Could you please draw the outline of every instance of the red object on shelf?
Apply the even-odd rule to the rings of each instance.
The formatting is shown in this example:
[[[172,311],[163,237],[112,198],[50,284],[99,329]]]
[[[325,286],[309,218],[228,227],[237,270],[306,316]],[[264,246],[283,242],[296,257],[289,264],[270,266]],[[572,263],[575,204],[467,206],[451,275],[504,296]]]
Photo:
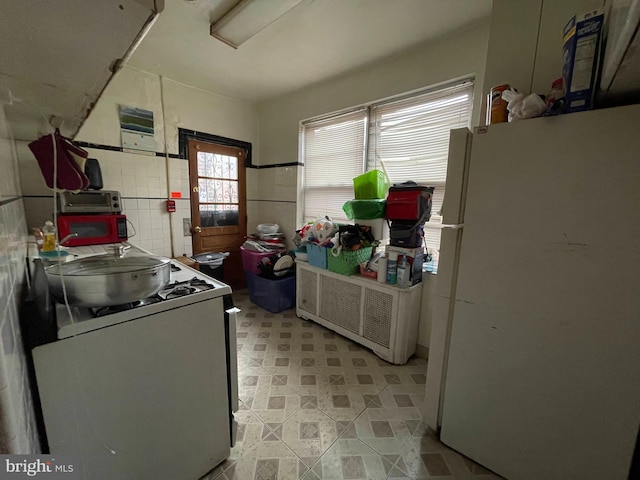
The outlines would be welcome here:
[[[359,265],[360,271],[360,275],[364,277],[375,279],[377,279],[377,272],[371,271],[366,269],[366,266],[362,266],[364,265],[362,264]]]
[[[389,189],[386,206],[386,219],[391,220],[396,220],[419,221],[423,223],[429,220],[431,212],[432,203],[433,187],[422,186],[405,182],[405,184],[395,185]]]

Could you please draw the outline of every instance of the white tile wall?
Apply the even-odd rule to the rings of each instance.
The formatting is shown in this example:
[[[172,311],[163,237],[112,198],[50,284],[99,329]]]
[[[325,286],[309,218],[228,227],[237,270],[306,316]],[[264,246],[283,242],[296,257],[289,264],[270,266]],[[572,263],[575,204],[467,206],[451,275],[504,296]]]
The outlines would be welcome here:
[[[123,198],[123,211],[126,215],[129,222],[129,240],[136,245],[158,255],[171,256],[170,215],[166,210],[166,200],[162,199],[134,198]]]
[[[122,197],[153,198],[167,198],[167,177],[166,158],[157,156],[88,148],[89,157],[98,159],[100,164],[103,178],[104,189],[120,191]]]
[[[20,300],[26,284],[26,267],[25,258],[27,241],[24,208],[20,196],[0,206],[0,453],[31,453],[39,451],[31,393],[28,386],[27,368],[18,315]]]
[[[27,232],[24,206],[21,196],[16,149],[11,134],[5,122],[4,112],[0,109],[0,191],[0,453],[39,453],[39,445],[33,410],[33,402],[28,384],[27,367],[18,314],[22,295],[26,286],[26,265],[25,261]]]
[[[293,166],[291,167],[279,167],[255,169],[248,169],[247,173],[248,223],[247,229],[249,233],[253,233],[259,223],[277,223],[280,227],[280,231],[285,234],[288,248],[294,248],[292,241],[296,231],[299,227],[297,219],[297,187],[298,169],[301,167]]]
[[[173,236],[173,248],[176,256],[183,255],[189,256],[193,254],[192,243],[192,238],[188,230],[186,232],[184,226],[185,222],[190,226],[191,213],[190,208],[190,202],[188,198],[175,199],[176,205],[176,212],[170,214]]]
[[[257,172],[257,176],[258,198],[262,200],[275,200],[296,202],[297,196],[297,173],[300,167],[294,166],[289,167],[278,167],[255,169],[249,169]]]
[[[183,159],[176,159],[130,153],[88,148],[89,156],[99,160],[102,172],[104,189],[120,191],[123,199],[123,210],[130,223],[131,242],[156,254],[167,256],[192,255],[191,235],[184,235],[184,222],[190,222],[190,208],[189,201],[190,191],[188,162]],[[247,169],[247,232],[253,234],[258,223],[279,223],[290,245],[297,228],[296,209],[298,166],[255,169]],[[25,205],[29,227],[43,225],[44,221],[53,217],[53,205],[50,191],[44,184],[36,162],[26,145],[19,146],[20,168],[26,174],[22,182],[25,199]],[[176,213],[166,213],[165,201],[174,192],[180,193],[180,198],[176,198]]]
[[[4,158],[1,161],[0,165],[2,169],[0,177],[0,200],[12,198],[20,195],[20,180],[18,172],[17,159],[15,144],[10,138],[5,138],[4,132],[9,133],[5,125],[0,124],[0,151]]]
[[[158,255],[171,256],[172,252],[171,245],[170,214],[166,212],[165,202],[168,197],[166,158],[156,156],[88,148],[89,157],[98,159],[102,173],[104,189],[120,191],[123,201],[123,212],[128,216],[131,239],[133,243]],[[45,185],[35,159],[24,142],[19,147],[20,169],[24,173],[22,183],[27,218],[29,227],[43,225],[45,220],[53,218],[53,206],[52,193]]]
[[[168,176],[169,192],[174,193],[179,192],[182,199],[188,199],[190,195],[189,172],[189,164],[187,160],[181,159],[169,158],[169,169]]]

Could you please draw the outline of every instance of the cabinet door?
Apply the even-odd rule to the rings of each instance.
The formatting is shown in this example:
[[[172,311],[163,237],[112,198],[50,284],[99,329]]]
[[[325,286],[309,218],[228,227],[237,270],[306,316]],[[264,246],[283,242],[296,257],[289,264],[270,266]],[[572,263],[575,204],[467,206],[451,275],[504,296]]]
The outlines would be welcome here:
[[[134,480],[154,478],[199,478],[229,455],[230,445],[227,367],[222,298],[216,298],[144,317],[34,348],[34,360],[44,419],[50,449],[54,454],[73,453],[75,466],[81,472],[78,477],[93,480]],[[107,447],[114,447],[118,454],[113,455]],[[169,456],[171,461],[157,461]]]
[[[298,303],[298,307],[303,310],[315,315],[317,314],[317,293],[318,275],[314,272],[301,268],[297,271],[298,279],[298,292],[299,298]]]
[[[363,337],[389,349],[390,343],[391,329],[393,317],[393,295],[369,288],[365,288],[364,308],[363,319],[364,328]]]
[[[361,336],[360,328],[361,316],[361,300],[362,288],[358,285],[322,275],[320,281],[320,317],[326,320],[350,331]]]

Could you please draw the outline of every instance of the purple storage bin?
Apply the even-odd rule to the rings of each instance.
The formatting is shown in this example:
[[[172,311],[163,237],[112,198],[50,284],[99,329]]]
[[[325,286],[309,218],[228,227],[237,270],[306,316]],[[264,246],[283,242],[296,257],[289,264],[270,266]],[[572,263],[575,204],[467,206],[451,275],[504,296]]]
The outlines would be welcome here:
[[[257,252],[245,249],[242,245],[240,248],[242,257],[242,263],[244,272],[250,272],[256,275],[262,273],[258,266],[262,259],[270,256],[275,254],[277,252]]]

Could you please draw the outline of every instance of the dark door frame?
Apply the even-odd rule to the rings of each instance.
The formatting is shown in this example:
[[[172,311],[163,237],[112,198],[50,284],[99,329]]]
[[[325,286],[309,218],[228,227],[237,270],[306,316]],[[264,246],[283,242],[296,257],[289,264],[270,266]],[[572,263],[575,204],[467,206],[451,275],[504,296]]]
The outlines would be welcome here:
[[[246,151],[245,162],[245,167],[247,168],[252,167],[252,145],[251,143],[229,138],[192,130],[178,128],[179,150],[179,155],[181,159],[188,160],[188,140],[192,140],[219,144],[222,145],[240,148]]]

